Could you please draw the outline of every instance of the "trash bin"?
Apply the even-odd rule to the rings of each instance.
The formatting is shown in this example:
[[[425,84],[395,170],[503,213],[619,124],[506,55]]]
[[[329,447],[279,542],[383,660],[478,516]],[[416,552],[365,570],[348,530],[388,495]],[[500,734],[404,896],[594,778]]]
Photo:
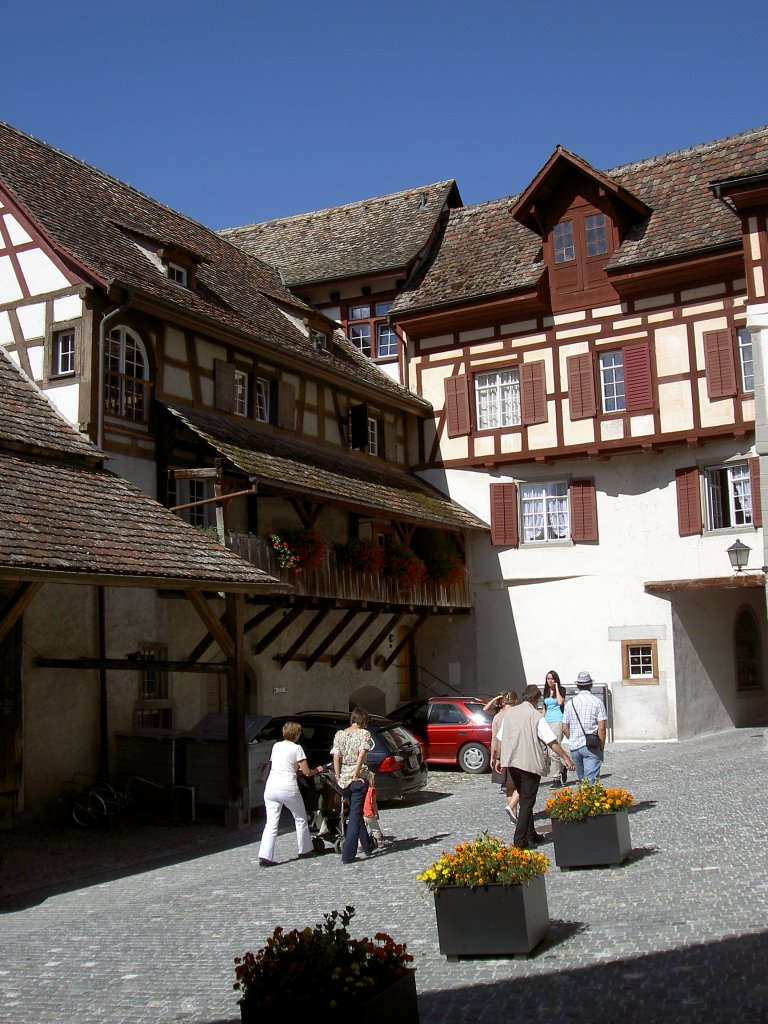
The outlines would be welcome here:
[[[228,800],[228,717],[226,713],[209,713],[191,730],[184,736],[186,755],[186,784],[194,788],[198,808],[226,809]],[[264,784],[261,777],[262,767],[269,759],[272,741],[259,741],[256,737],[272,717],[264,715],[245,715],[245,735],[247,750],[247,782],[249,793],[249,808],[253,810],[264,806]]]

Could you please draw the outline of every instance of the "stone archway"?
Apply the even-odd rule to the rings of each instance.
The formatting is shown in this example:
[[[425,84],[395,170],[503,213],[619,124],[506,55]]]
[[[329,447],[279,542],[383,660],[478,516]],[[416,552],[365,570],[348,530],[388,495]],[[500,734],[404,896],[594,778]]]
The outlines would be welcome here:
[[[356,706],[364,707],[370,714],[385,715],[387,710],[385,693],[381,688],[371,685],[365,685],[352,692],[349,696],[349,703],[350,709]]]

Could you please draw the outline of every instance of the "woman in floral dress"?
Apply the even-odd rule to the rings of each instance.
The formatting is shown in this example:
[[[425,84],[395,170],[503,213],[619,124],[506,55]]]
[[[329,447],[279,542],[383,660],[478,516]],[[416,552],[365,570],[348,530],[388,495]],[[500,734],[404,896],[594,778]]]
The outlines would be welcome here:
[[[365,858],[374,852],[374,847],[363,819],[363,810],[368,784],[369,770],[366,765],[367,754],[373,747],[372,737],[366,727],[370,718],[364,708],[355,707],[350,714],[350,726],[336,733],[331,750],[336,781],[340,793],[349,803],[348,821],[342,851],[342,864],[355,861],[359,841]]]

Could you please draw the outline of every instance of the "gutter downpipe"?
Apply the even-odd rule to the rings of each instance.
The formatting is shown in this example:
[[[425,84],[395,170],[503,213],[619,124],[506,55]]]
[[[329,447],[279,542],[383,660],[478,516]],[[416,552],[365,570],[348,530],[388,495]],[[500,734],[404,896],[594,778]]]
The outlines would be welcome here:
[[[104,399],[105,383],[104,379],[105,371],[105,338],[106,328],[109,323],[128,309],[133,296],[129,293],[126,299],[122,305],[108,313],[102,315],[99,323],[98,342],[98,374],[97,397],[97,432],[96,443],[99,448],[103,450],[104,436]],[[107,283],[107,295],[114,282],[114,278],[110,278]]]

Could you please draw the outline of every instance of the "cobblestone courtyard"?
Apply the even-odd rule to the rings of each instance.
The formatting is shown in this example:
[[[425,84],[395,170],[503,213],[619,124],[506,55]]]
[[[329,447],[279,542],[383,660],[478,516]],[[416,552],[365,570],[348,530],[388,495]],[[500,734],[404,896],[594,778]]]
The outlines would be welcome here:
[[[172,1022],[222,1024],[239,1021],[231,958],[262,943],[277,923],[290,927],[316,923],[326,910],[355,905],[354,935],[388,931],[414,954],[422,1024],[520,1020],[530,1024],[569,1019],[599,1024],[673,1021],[768,1022],[766,910],[768,906],[766,733],[757,727],[681,743],[609,746],[604,781],[632,789],[639,804],[630,817],[633,857],[621,868],[561,872],[553,865],[546,877],[551,924],[547,939],[529,959],[448,962],[439,954],[432,899],[414,877],[443,850],[484,830],[509,837],[500,794],[487,778],[431,771],[428,788],[416,802],[382,807],[383,830],[396,838],[390,849],[369,860],[344,866],[333,852],[309,861],[297,861],[292,827],[280,833],[276,853],[279,867],[259,869],[256,850],[263,821],[235,834],[211,824],[89,833],[53,829],[45,842],[34,829],[0,835],[0,1021],[16,1024],[168,1024]],[[550,831],[542,809],[551,789],[542,784],[536,806],[538,830]]]

